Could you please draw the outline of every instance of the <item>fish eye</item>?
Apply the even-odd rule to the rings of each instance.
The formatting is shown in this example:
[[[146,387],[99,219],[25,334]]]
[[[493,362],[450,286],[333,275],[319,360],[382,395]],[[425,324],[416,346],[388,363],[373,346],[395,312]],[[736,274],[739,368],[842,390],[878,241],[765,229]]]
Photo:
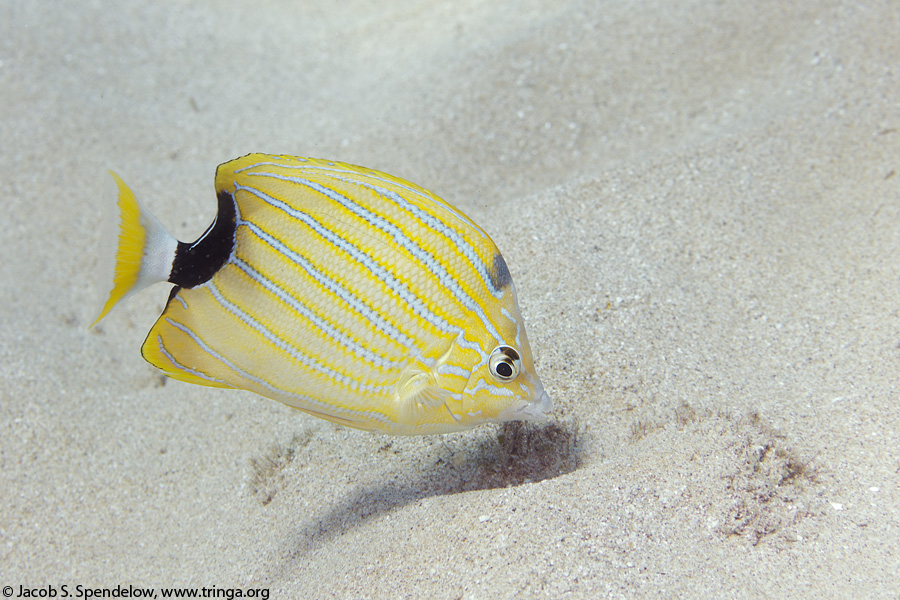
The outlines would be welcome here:
[[[511,381],[516,378],[520,371],[521,361],[519,354],[513,348],[506,346],[499,346],[492,351],[489,362],[490,373],[499,380],[504,382]]]

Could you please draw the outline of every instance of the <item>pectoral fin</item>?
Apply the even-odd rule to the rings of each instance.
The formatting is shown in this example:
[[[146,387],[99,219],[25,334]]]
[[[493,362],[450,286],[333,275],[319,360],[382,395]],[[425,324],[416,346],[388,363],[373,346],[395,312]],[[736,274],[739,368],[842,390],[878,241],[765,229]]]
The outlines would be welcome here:
[[[435,384],[433,376],[429,373],[424,372],[420,372],[409,377],[398,387],[399,391],[399,401],[404,404],[417,404],[431,408],[437,408],[446,402],[450,395],[448,391],[439,387]]]

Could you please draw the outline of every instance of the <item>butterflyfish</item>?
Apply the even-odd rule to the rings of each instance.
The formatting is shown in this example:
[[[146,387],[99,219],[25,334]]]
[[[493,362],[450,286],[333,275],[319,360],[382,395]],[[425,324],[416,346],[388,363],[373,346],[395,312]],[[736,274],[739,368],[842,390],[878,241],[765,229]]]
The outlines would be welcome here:
[[[483,423],[543,419],[553,405],[537,374],[508,266],[488,234],[458,209],[422,187],[385,173],[340,162],[288,156],[252,154],[219,165],[214,179],[219,211],[210,227],[193,244],[176,240],[117,175],[119,220],[113,285],[96,324],[124,297],[159,281],[174,284],[164,309],[142,344],[142,357],[171,378],[199,385],[247,390],[333,422],[359,429],[398,435],[443,433],[464,430]]]

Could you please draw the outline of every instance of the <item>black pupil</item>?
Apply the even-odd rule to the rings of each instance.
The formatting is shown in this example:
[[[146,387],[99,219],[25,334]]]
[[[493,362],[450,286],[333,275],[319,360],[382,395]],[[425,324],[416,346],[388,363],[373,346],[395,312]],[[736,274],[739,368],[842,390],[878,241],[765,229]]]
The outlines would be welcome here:
[[[506,378],[511,376],[513,371],[512,366],[505,362],[501,362],[496,365],[496,370],[498,375],[502,377]]]

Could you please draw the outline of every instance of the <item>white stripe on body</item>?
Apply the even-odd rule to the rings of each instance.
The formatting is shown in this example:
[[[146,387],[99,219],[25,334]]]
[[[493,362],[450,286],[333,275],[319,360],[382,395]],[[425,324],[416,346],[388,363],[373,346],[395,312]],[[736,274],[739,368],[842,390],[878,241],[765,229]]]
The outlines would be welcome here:
[[[460,287],[456,280],[427,252],[405,234],[397,225],[357,204],[348,198],[314,182],[298,178],[287,177],[272,173],[251,173],[251,175],[268,177],[301,185],[326,196],[366,221],[370,225],[382,231],[393,238],[418,259],[420,263],[436,276],[441,284],[452,292],[457,301],[471,312],[478,316],[488,334],[499,344],[502,338],[493,323],[487,316],[482,306]],[[325,229],[311,217],[260,191],[244,186],[236,186],[251,192],[270,204],[274,201],[282,206],[277,207],[292,216],[301,215],[315,223],[315,230],[328,231],[331,237],[342,242],[355,251],[347,251],[394,291],[397,286],[403,286],[407,296],[415,297],[422,309],[427,311],[419,299],[370,257],[335,234]],[[456,331],[442,319],[429,311],[439,322],[428,320],[442,331],[451,332]],[[489,283],[485,283],[489,291],[493,286]],[[390,283],[386,277],[395,283]]]
[[[306,170],[313,170],[330,178],[347,184],[360,186],[369,189],[383,198],[391,200],[394,204],[408,213],[426,227],[450,240],[480,276],[485,286],[496,299],[502,297],[504,291],[495,287],[485,264],[471,245],[454,229],[445,224],[439,219],[392,190],[358,180],[360,173],[343,169],[334,168],[330,169],[306,165],[274,165],[283,168],[298,168]],[[384,183],[398,185],[409,192],[414,193],[427,202],[436,202],[478,232],[486,239],[486,234],[475,224],[449,204],[435,196],[427,196],[412,188],[376,176],[368,173],[367,177]],[[355,211],[359,209],[374,214],[344,197],[335,198],[331,190],[313,188],[336,201],[374,225],[373,220]],[[254,176],[265,176],[310,186],[319,185],[308,181],[266,172],[256,172],[248,174]],[[378,215],[374,215],[391,226],[396,226]],[[417,246],[418,252],[428,254],[422,249]],[[273,163],[261,163],[253,166],[260,166]],[[353,206],[348,206],[347,201]]]
[[[176,360],[172,354],[167,350],[163,342],[161,335],[157,335],[157,342],[160,352],[178,369],[202,379],[221,384],[226,384],[228,383],[200,371],[190,368]],[[166,319],[170,324],[174,322],[170,319]]]
[[[333,415],[336,411],[340,417],[341,412],[345,415],[359,415],[378,421],[389,428],[392,420],[379,413],[371,411],[358,411],[326,402],[321,401],[311,397],[282,389],[240,368],[209,346],[191,329],[174,319],[166,318],[167,323],[183,332],[204,352],[234,372],[240,377],[254,383],[278,396],[294,399],[300,407],[308,406],[312,410],[316,410],[324,414]],[[353,421],[354,419],[348,416],[347,419]]]
[[[400,299],[408,305],[416,315],[429,323],[437,329],[446,333],[457,333],[458,329],[439,316],[434,313],[425,306],[423,301],[409,290],[406,285],[399,281],[386,269],[371,258],[368,254],[324,226],[308,214],[293,208],[288,204],[252,187],[235,184],[236,191],[245,191],[307,225],[321,237],[336,247],[341,249],[357,262],[365,267]]]
[[[299,300],[270,280],[240,258],[235,257],[232,263],[254,281],[273,294],[287,306],[309,321],[316,328],[320,330],[361,359],[369,363],[374,367],[385,369],[399,369],[405,365],[407,361],[396,361],[387,359],[371,351],[313,311]]]
[[[368,320],[378,329],[395,342],[409,349],[416,348],[415,341],[402,332],[373,309],[365,302],[348,290],[338,282],[323,274],[313,265],[309,261],[263,230],[258,226],[248,221],[241,221],[240,225],[246,226],[251,232],[274,249],[301,267],[307,274],[324,288],[335,295],[349,308]]]
[[[208,284],[208,289],[219,303],[226,309],[263,337],[271,344],[304,366],[328,378],[336,384],[357,392],[361,391],[381,395],[393,393],[394,385],[377,385],[361,383],[358,379],[340,372],[317,359],[305,353],[299,348],[279,336],[235,304],[227,300],[212,280]]]

